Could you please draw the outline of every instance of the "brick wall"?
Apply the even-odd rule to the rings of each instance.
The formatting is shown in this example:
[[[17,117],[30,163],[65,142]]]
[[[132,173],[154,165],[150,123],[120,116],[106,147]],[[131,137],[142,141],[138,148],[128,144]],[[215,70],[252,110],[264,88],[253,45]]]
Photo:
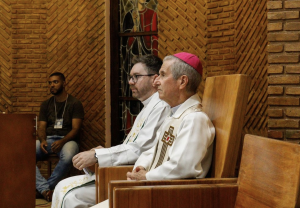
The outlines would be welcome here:
[[[268,84],[267,79],[267,18],[266,14],[267,10],[267,0],[258,1],[254,0],[196,0],[190,1],[180,0],[176,1],[170,0],[159,1],[159,55],[161,57],[181,51],[185,51],[197,54],[203,62],[204,68],[204,80],[200,87],[199,95],[202,96],[206,77],[219,75],[240,73],[249,75],[252,79],[251,90],[248,102],[247,110],[244,129],[244,133],[250,133],[265,136],[267,135],[267,95],[267,88]]]
[[[15,0],[11,1],[3,0],[0,5],[0,68],[0,111],[5,111],[7,106],[9,113],[31,113],[38,114],[41,102],[51,96],[48,89],[47,80],[50,74],[56,71],[64,73],[67,79],[67,92],[81,100],[85,110],[85,118],[83,126],[80,146],[82,150],[105,144],[105,32],[105,7],[104,0],[78,1],[50,0]]]
[[[0,111],[6,111],[6,106],[9,113],[31,113],[38,114],[41,102],[51,96],[48,89],[47,80],[49,75],[55,71],[63,72],[67,79],[67,92],[78,98],[83,103],[85,114],[80,143],[80,150],[86,150],[99,145],[105,145],[105,112],[106,92],[105,85],[106,81],[105,62],[105,19],[105,5],[104,0],[76,1],[54,0],[1,0],[0,5],[0,106]],[[45,173],[43,164],[41,173]]]
[[[299,60],[300,48],[299,38],[300,32],[300,18],[299,14],[300,8],[300,1],[291,1],[284,0],[280,1],[269,1],[267,5],[268,9],[267,18],[268,16],[268,53],[268,60],[269,64],[268,69],[268,106],[269,104],[268,114],[269,118],[268,123],[268,136],[273,138],[296,141],[300,139],[299,123],[300,117],[300,110],[299,106],[300,90],[299,84],[300,80],[299,76],[300,72],[300,64]]]
[[[235,1],[211,0],[207,0],[207,9],[208,33],[207,35],[208,39],[207,43],[207,70],[208,76],[214,76],[224,74],[231,74],[235,73],[236,69],[235,64],[235,50],[234,36],[235,32],[234,28],[235,24]]]

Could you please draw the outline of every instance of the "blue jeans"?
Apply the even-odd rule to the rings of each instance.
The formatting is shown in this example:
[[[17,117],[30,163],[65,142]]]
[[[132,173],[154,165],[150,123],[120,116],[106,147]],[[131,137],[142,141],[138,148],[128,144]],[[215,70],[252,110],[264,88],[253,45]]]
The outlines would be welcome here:
[[[57,153],[55,153],[59,156],[59,161],[49,179],[47,180],[42,176],[37,166],[36,167],[36,189],[41,193],[46,190],[53,190],[58,182],[64,177],[71,168],[72,166],[72,158],[79,152],[79,148],[77,143],[74,141],[70,141],[66,143],[65,143],[61,150]],[[47,154],[43,152],[40,146],[40,141],[36,139],[36,161],[42,161],[47,155]],[[54,135],[56,136],[47,136],[47,145],[46,149],[48,153],[53,153],[51,150],[51,144],[56,141],[64,137],[62,136],[58,136]]]

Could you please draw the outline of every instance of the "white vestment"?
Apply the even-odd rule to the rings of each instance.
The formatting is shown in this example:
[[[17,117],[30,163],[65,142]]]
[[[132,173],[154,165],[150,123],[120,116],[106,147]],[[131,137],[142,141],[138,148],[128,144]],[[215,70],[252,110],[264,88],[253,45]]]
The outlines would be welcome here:
[[[158,93],[156,92],[148,99],[142,102],[144,107],[135,120],[133,127],[123,143],[123,144],[109,148],[95,149],[98,159],[99,166],[105,167],[110,166],[127,165],[134,164],[141,153],[151,148],[155,143],[155,133],[168,115],[170,115],[170,108],[168,104],[159,99]],[[53,194],[52,204],[51,208],[58,208],[63,207],[68,208],[85,207],[89,207],[95,204],[95,183],[94,185],[95,176],[80,175],[78,176],[71,177],[61,181],[56,187]],[[84,186],[83,182],[88,185],[89,186]]]
[[[147,180],[162,180],[173,179],[196,178],[201,178],[205,177],[210,167],[212,159],[213,143],[215,133],[215,129],[212,123],[206,114],[198,106],[202,104],[199,96],[195,94],[184,102],[176,111],[173,115],[167,118],[161,126],[157,133],[156,138],[157,144],[147,151],[142,153],[136,162],[134,168],[141,166],[148,170],[146,174]],[[97,208],[108,207],[108,202],[107,200],[93,207]],[[169,145],[166,148],[164,144]]]

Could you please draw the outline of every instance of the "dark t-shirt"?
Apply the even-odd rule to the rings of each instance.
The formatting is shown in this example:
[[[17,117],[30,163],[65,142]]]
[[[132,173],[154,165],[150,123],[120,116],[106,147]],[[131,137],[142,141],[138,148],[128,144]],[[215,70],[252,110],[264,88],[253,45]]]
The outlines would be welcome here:
[[[46,134],[48,136],[55,135],[64,136],[68,134],[72,129],[72,119],[76,118],[83,119],[84,117],[84,110],[81,102],[74,97],[70,95],[68,95],[67,103],[63,117],[63,125],[62,129],[54,129],[55,120],[56,118],[55,113],[54,100],[54,96],[53,96],[49,99],[43,102],[42,103],[40,109],[39,117],[39,121],[46,121],[47,123]],[[56,102],[56,107],[57,117],[58,119],[62,118],[62,116],[64,109],[66,101],[62,102]]]

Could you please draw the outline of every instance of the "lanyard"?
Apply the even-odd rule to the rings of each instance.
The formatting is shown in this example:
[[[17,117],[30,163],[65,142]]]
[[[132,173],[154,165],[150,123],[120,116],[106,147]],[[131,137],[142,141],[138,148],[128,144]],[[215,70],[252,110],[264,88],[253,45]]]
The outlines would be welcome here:
[[[64,108],[62,115],[62,119],[63,118],[65,110],[67,104],[68,94],[67,95],[67,96]],[[56,119],[54,120],[57,120],[57,115],[56,108],[55,95],[54,97],[54,101],[55,111],[55,115]]]

